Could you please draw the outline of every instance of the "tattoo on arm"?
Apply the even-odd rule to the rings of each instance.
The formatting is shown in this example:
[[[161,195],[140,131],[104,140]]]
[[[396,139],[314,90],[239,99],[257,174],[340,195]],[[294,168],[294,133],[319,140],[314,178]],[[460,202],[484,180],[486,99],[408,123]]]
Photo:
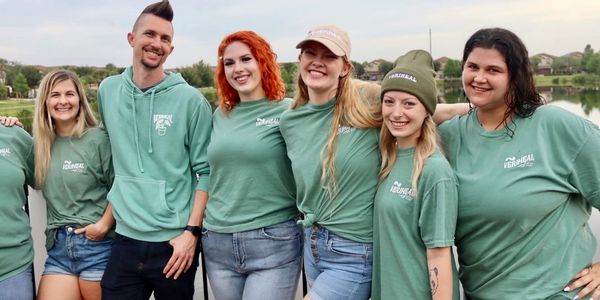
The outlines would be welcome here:
[[[429,278],[431,289],[431,294],[434,295],[436,294],[438,286],[439,286],[438,272],[438,268],[436,267],[432,267],[434,268],[429,269]]]

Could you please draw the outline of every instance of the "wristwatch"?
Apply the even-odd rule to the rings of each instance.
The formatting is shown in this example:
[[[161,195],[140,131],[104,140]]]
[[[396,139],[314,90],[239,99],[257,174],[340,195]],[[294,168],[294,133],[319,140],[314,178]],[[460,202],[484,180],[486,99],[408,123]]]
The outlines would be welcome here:
[[[184,230],[190,231],[194,236],[199,236],[201,233],[201,227],[199,226],[195,226],[187,225]]]

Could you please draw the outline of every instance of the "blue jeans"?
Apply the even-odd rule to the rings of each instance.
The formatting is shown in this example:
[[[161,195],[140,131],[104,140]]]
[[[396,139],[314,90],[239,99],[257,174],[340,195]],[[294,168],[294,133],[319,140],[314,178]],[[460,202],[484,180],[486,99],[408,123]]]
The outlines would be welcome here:
[[[321,225],[315,224],[305,229],[304,260],[304,267],[309,289],[308,294],[312,300],[343,300],[350,299],[354,300],[369,299],[370,295],[372,270],[372,244],[353,241],[338,236]]]
[[[294,299],[297,287],[301,267],[302,229],[293,219],[285,222],[262,228],[248,231],[232,233],[217,233],[203,229],[202,236],[203,253],[208,276],[215,299],[222,300],[258,299],[265,300],[279,300]]]
[[[74,234],[75,226],[66,226],[56,230],[56,239],[54,245],[48,252],[48,257],[45,264],[45,269],[42,275],[57,274],[72,275],[88,281],[100,281],[103,275],[107,263],[110,256],[113,240],[108,238],[98,241],[93,241],[86,238],[84,234]]]
[[[166,278],[163,270],[174,251],[168,241],[162,242],[149,242],[132,239],[118,234],[114,241],[112,252],[101,282],[102,290],[102,299],[109,300],[113,299],[134,300],[148,299],[153,292],[156,300],[166,299],[193,300],[195,275],[198,265],[200,246],[198,242],[192,266],[185,272],[181,273],[177,280],[172,277]]]
[[[13,299],[18,300],[34,300],[34,288],[32,274],[32,266],[30,266],[20,273],[16,275],[6,279],[0,282],[0,300],[11,300]]]

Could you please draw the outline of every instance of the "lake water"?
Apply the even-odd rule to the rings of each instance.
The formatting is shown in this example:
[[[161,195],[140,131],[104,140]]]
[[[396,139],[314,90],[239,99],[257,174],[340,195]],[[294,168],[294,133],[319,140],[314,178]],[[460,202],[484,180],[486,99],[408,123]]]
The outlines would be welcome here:
[[[600,88],[587,89],[572,87],[546,87],[537,89],[546,100],[548,104],[559,106],[571,112],[586,118],[600,126]],[[462,90],[449,90],[441,97],[448,103],[465,102],[464,98],[462,95]]]

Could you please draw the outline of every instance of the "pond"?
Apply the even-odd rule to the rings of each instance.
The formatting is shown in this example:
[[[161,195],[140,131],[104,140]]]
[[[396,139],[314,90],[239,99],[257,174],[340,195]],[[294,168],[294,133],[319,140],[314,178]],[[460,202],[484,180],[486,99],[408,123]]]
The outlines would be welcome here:
[[[549,104],[559,106],[571,112],[586,118],[600,126],[600,88],[588,88],[588,89],[573,87],[545,87],[537,89],[540,93]],[[462,94],[462,89],[458,90],[447,90],[442,97],[448,103],[465,102],[464,97]]]

